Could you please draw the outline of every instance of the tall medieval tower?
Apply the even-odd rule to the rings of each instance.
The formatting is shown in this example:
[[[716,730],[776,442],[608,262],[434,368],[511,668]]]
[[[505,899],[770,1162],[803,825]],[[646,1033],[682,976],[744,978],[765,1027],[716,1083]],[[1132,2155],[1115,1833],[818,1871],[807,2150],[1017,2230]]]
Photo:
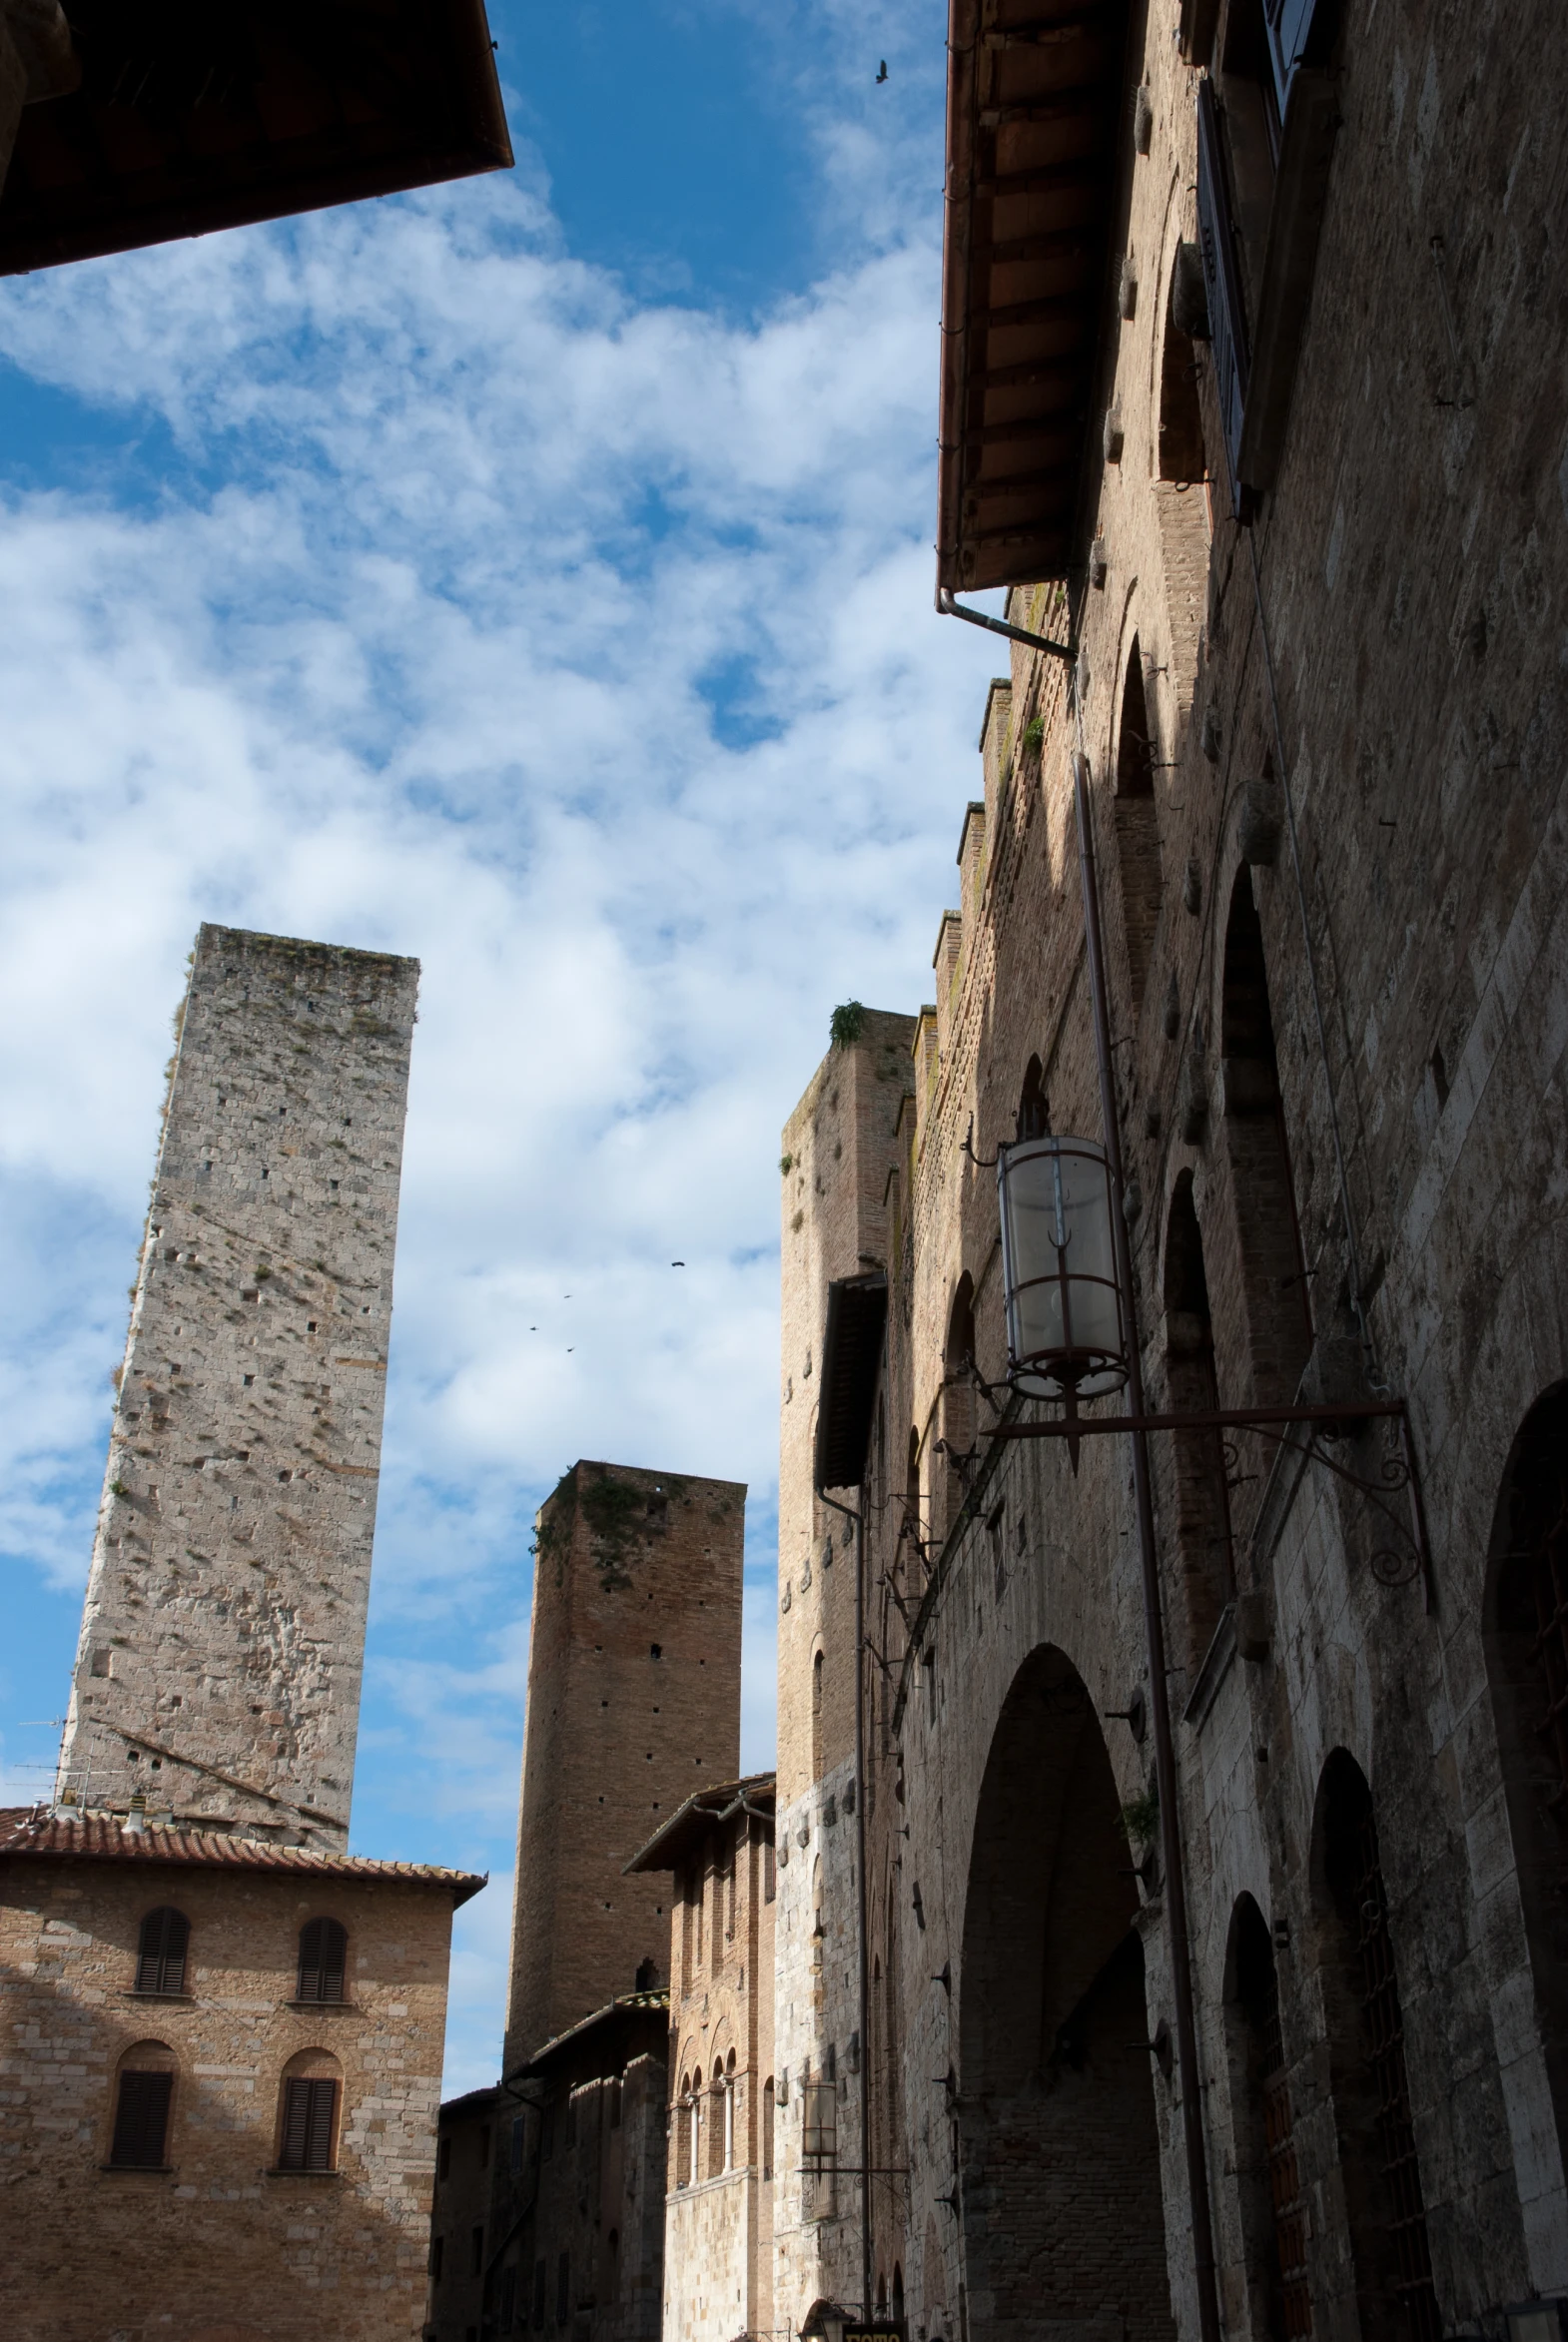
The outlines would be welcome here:
[[[657,1874],[624,1876],[624,1867],[689,1796],[738,1773],[745,1486],[579,1460],[564,1476],[538,1514],[505,2060],[506,2071],[558,2033],[634,1987],[640,1966],[666,1980],[670,1933],[668,1883]]]
[[[381,1445],[401,1151],[418,963],[204,925],[198,937],[179,1032],[116,1411],[60,1768],[61,1797],[124,1811],[134,1796],[192,1823],[342,1851],[348,1834]]]
[[[816,1491],[815,1458],[829,1284],[883,1273],[908,1217],[897,1192],[909,1159],[916,1020],[863,1009],[857,1036],[829,1052],[783,1131],[782,1265],[775,2029],[781,2124],[774,2203],[776,2314],[795,2331],[820,2296],[849,2303],[860,2298],[860,2074],[865,2054],[859,1993],[855,1550],[853,1525]],[[802,2128],[809,2104],[816,2137],[826,2137],[831,2105],[832,2175],[811,2177]],[[884,1423],[881,1444],[899,1436]]]

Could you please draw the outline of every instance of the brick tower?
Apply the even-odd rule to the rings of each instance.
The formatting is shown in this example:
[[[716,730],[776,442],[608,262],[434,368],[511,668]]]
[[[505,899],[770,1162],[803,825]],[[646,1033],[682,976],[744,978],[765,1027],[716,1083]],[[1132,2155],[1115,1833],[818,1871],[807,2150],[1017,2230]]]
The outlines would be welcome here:
[[[417,962],[203,925],[192,960],[132,1311],[60,1767],[62,1798],[124,1810],[139,1792],[149,1810],[340,1851],[348,1831],[379,1471],[400,1162]]]
[[[745,1485],[580,1461],[564,1476],[538,1514],[505,2063],[507,2070],[554,2035],[633,1987],[643,1960],[665,1981],[669,1943],[669,1886],[656,1875],[623,1876],[623,1867],[694,1791],[738,1773]]]

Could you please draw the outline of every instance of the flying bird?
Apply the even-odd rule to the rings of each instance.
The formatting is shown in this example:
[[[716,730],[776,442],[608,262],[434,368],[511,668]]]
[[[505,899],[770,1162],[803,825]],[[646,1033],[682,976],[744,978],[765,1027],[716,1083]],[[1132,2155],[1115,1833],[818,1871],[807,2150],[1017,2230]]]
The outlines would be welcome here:
[[[682,1268],[686,1265],[684,1261],[678,1259],[671,1262],[672,1267]]]
[[[876,80],[879,85],[888,82],[889,76],[886,60],[881,60]]]

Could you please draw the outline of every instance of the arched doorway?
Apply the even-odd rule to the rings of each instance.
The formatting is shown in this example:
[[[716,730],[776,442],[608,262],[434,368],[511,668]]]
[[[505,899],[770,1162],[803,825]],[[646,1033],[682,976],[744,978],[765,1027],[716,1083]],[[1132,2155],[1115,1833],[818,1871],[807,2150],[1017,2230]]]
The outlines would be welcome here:
[[[1081,1679],[1061,1650],[1042,1645],[1016,1676],[997,1726],[982,1786],[968,1877],[960,1986],[960,2163],[970,2342],[1029,2342],[1057,2322],[1120,2316],[1127,2342],[1166,2342],[1173,2337],[1151,2055],[1142,1942],[1134,1924],[1139,1903],[1118,1793],[1098,1715]]]
[[[1483,1614],[1484,1643],[1533,1987],[1560,2149],[1568,2163],[1568,1383],[1559,1383],[1541,1396],[1525,1417],[1505,1468],[1494,1521]]]
[[[1401,2005],[1373,1800],[1365,1777],[1349,1752],[1338,1748],[1327,1759],[1319,1784],[1313,1826],[1311,1864],[1332,2094],[1361,2342],[1438,2342],[1443,2329],[1433,2285],[1422,2179],[1413,2128]]]
[[[1272,1936],[1253,1897],[1243,1894],[1233,1909],[1225,1963],[1224,2002],[1235,2176],[1241,2227],[1242,2259],[1250,2300],[1252,2334],[1269,2342],[1307,2342],[1313,2331],[1307,2259],[1310,2218],[1295,2140],[1289,2053],[1281,2017],[1279,1985]]]

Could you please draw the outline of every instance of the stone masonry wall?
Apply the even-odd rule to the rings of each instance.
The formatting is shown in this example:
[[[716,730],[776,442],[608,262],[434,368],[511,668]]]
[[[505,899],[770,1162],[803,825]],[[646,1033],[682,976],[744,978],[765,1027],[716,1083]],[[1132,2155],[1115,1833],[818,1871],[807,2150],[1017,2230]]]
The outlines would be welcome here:
[[[772,2332],[773,2222],[780,2120],[775,2110],[771,2140],[764,2127],[769,2090],[776,2087],[773,2047],[775,1894],[771,1820],[742,1815],[716,1827],[707,1845],[675,1875],[671,1938],[669,2166],[664,2265],[664,2333],[699,2342],[731,2342],[739,2334],[763,2336]],[[702,2085],[697,2179],[691,2179],[692,2077]],[[726,2168],[723,2157],[725,2088],[732,2094],[731,2158]]]
[[[1211,11],[1212,53],[1185,63],[1161,11],[1139,22],[1125,97],[1147,91],[1149,151],[1124,150],[1131,314],[1107,329],[1124,451],[1099,482],[1104,583],[1078,586],[1077,714],[1060,663],[1018,648],[985,713],[983,815],[955,774],[961,901],[939,928],[936,999],[919,1024],[882,1398],[889,1431],[867,1484],[872,1957],[891,1977],[877,2043],[875,2126],[909,2183],[875,2190],[875,2270],[921,2337],[985,2334],[1009,2295],[1081,2325],[1047,2161],[1018,2124],[978,2162],[950,2115],[969,2082],[958,2044],[987,1980],[965,1975],[982,1776],[1010,1696],[1042,1648],[1064,1653],[1103,1714],[1148,1691],[1128,1448],[1087,1439],[1076,1476],[1059,1444],[992,1443],[989,1402],[953,1388],[950,1330],[968,1278],[977,1364],[994,1382],[1003,1362],[995,1177],[960,1152],[972,1116],[979,1153],[1010,1136],[1033,1058],[1058,1130],[1100,1134],[1069,759],[1081,747],[1090,769],[1138,1314],[1150,1402],[1190,1401],[1201,1346],[1182,1258],[1196,1230],[1219,1403],[1239,1407],[1295,1388],[1307,1399],[1388,1390],[1407,1397],[1431,1543],[1431,1600],[1396,1527],[1375,1509],[1388,1450],[1375,1430],[1328,1451],[1371,1489],[1246,1433],[1222,1460],[1233,1543],[1183,1484],[1175,1440],[1152,1439],[1210,2193],[1226,2332],[1263,2330],[1237,2177],[1256,2124],[1226,2050],[1234,1915],[1249,1896],[1269,1929],[1307,2226],[1313,2333],[1349,2342],[1359,2333],[1335,2079],[1363,2053],[1331,1973],[1319,1791],[1335,1750],[1356,1759],[1376,1814],[1437,2317],[1445,2331],[1491,2331],[1502,2306],[1568,2283],[1563,2107],[1549,2085],[1549,1994],[1531,1968],[1524,1872],[1510,1832],[1484,1634],[1498,1488],[1526,1410],[1568,1375],[1564,842],[1568,817],[1561,325],[1549,290],[1568,212],[1549,9],[1467,10],[1430,0],[1341,13],[1333,164],[1281,470],[1248,532],[1231,516],[1207,346],[1168,347],[1176,248],[1195,238],[1195,65],[1223,71],[1237,0]],[[1197,2331],[1177,2072],[1154,2085],[1172,2308],[1182,2333]],[[1157,1874],[1139,1879],[1148,2032],[1173,2011],[1167,1912]],[[1208,480],[1159,478],[1166,399],[1195,379]],[[1138,1815],[1150,1785],[1150,1743],[1105,1722],[1118,1797]],[[781,1638],[781,1833],[788,1820],[784,1717],[810,1699],[810,1647]],[[1152,777],[1159,875],[1118,790],[1136,752]],[[1000,2207],[979,2299],[963,2248],[972,2186]],[[780,2009],[809,1985],[809,1955],[780,1903]],[[1059,587],[1014,592],[1014,621],[1063,637]],[[1279,1093],[1256,1046],[1260,958]],[[840,1747],[850,1708],[841,1683],[821,1743]],[[1242,1610],[1196,1585],[1228,1565]],[[1123,736],[1142,697],[1148,741]]]
[[[693,1790],[737,1774],[745,1487],[739,1484],[580,1461],[562,1480],[538,1515],[505,2069],[633,1984],[640,1962],[650,1960],[661,1979],[667,1955],[669,1889],[660,1875],[623,1877],[622,1868]]]
[[[855,1550],[853,1524],[814,1494],[812,1468],[827,1283],[887,1266],[893,1221],[890,1182],[901,1151],[898,1133],[917,1027],[911,1018],[867,1011],[858,1041],[830,1052],[783,1132],[783,1172],[779,1670],[775,2047],[779,2078],[774,2200],[775,2315],[796,2331],[818,2296],[858,2303],[861,2291],[858,1899],[854,1717]],[[807,2083],[831,2074],[837,2083],[837,2177],[827,2181],[803,2175],[803,2123]]]
[[[273,2342],[412,2342],[421,2330],[452,1904],[449,1890],[422,1883],[353,1881],[68,1860],[10,1860],[0,1880],[0,2153],[8,2245],[0,2265],[0,2323],[13,2342],[107,2342],[112,2335],[220,2333]],[[176,2066],[168,2171],[106,2170],[118,2063],[127,2049],[153,2039],[173,2050]],[[276,2173],[283,2066],[303,2050],[326,2050],[342,2071],[337,2173]],[[177,2000],[134,1993],[140,1919],[167,1903],[184,1912],[191,1926],[187,1993]],[[335,1917],[349,1932],[349,1996],[345,2005],[295,2006],[299,1930],[315,1916]]]
[[[348,1829],[382,1434],[401,1150],[417,963],[204,925],[198,938],[178,1038],[116,1411],[60,1770],[61,1790],[122,1812],[139,1792],[153,1810],[341,1848]]]

